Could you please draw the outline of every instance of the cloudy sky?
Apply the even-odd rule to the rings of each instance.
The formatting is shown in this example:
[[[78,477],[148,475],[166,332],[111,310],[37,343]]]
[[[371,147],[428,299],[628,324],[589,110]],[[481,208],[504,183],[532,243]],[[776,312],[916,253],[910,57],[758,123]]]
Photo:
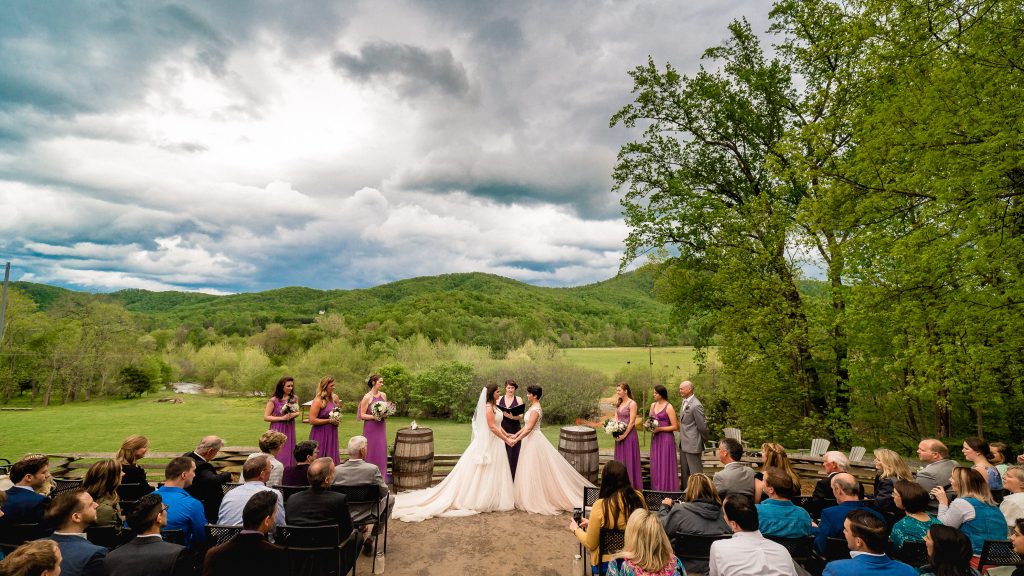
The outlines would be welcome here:
[[[298,285],[320,288],[363,288],[413,276],[473,271],[494,273],[537,285],[570,286],[604,280],[616,274],[626,233],[610,174],[619,146],[637,135],[608,125],[609,116],[632,99],[628,71],[651,57],[686,72],[696,71],[702,50],[725,39],[728,21],[745,16],[759,33],[767,29],[767,0],[612,1],[564,0],[500,2],[449,0],[339,2],[223,1],[176,3],[155,2],[26,0],[6,3],[0,28],[0,260],[12,262],[12,278],[93,291],[133,288],[240,292]]]

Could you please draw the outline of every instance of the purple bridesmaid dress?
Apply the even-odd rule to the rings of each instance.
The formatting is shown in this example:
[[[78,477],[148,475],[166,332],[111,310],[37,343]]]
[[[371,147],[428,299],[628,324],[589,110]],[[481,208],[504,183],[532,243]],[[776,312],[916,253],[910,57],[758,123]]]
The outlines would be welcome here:
[[[386,420],[377,421],[375,420],[363,420],[363,435],[368,441],[366,461],[377,465],[386,482],[388,478],[387,461],[387,439]],[[371,401],[367,407],[367,415],[372,415],[371,408],[374,404],[386,401],[380,396],[373,396]]]
[[[679,480],[675,439],[673,432],[660,432],[653,435],[650,448],[651,486],[653,490],[662,491],[679,491]],[[671,424],[667,411],[668,404],[665,408],[654,416],[660,428]]]
[[[330,457],[334,460],[335,464],[339,463],[338,427],[331,424],[325,424],[321,425],[312,425],[310,432],[309,439],[317,441],[321,457]],[[316,417],[326,419],[331,410],[335,408],[334,400],[329,400],[320,410]]]
[[[276,421],[270,423],[269,429],[283,433],[288,438],[285,442],[276,458],[287,468],[295,465],[294,457],[293,453],[296,441],[295,434],[295,419],[284,421]],[[277,399],[279,398],[271,396],[274,406],[272,413],[273,416],[283,416],[282,407],[287,404],[287,398]]]
[[[635,425],[624,439],[615,443],[614,459],[623,463],[626,467],[632,486],[637,490],[643,491],[642,471],[638,436]],[[616,411],[617,420],[629,423],[629,406],[628,402]]]

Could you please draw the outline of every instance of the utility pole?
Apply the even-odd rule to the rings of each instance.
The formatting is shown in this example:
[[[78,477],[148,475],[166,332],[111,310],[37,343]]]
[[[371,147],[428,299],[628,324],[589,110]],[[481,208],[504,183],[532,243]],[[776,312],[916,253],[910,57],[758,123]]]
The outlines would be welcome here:
[[[5,271],[2,289],[2,296],[0,296],[0,346],[2,346],[5,327],[5,316],[7,304],[7,298],[9,278],[10,268],[10,262],[7,262],[5,266]]]

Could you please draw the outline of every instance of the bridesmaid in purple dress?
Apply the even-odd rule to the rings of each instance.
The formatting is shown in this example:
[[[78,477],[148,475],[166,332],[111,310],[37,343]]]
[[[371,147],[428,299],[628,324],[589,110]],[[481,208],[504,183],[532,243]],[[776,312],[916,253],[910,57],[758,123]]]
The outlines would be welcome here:
[[[385,419],[379,419],[372,414],[371,408],[375,403],[387,402],[387,395],[379,390],[385,384],[382,376],[374,374],[369,378],[367,385],[371,390],[363,396],[358,409],[358,416],[363,422],[363,436],[368,440],[366,461],[377,465],[386,482],[388,478],[387,463],[387,433]]]
[[[278,455],[278,459],[286,468],[295,466],[293,451],[295,444],[295,424],[294,420],[300,413],[298,409],[299,399],[294,393],[294,378],[285,375],[277,382],[273,396],[268,401],[265,408],[264,420],[271,423],[269,429],[278,431],[284,434],[287,438]],[[287,413],[283,411],[285,406],[291,407]]]
[[[649,417],[657,420],[657,426],[653,431],[650,447],[651,485],[652,490],[661,491],[679,491],[679,477],[677,463],[676,445],[674,432],[679,428],[674,408],[669,401],[667,389],[662,385],[654,385],[654,401],[650,406]]]
[[[335,464],[339,463],[338,421],[329,418],[330,412],[336,407],[341,409],[341,402],[334,392],[335,380],[332,376],[325,376],[318,384],[316,395],[311,405],[309,418],[311,426],[309,439],[318,441],[320,452],[324,457],[330,457],[334,460]]]
[[[638,410],[637,403],[633,400],[629,385],[625,383],[619,383],[616,388],[616,393],[619,399],[619,403],[616,412],[616,420],[626,423],[626,430],[615,438],[615,446],[614,459],[622,463],[626,466],[630,482],[636,490],[643,490],[642,471],[638,436],[635,425]]]

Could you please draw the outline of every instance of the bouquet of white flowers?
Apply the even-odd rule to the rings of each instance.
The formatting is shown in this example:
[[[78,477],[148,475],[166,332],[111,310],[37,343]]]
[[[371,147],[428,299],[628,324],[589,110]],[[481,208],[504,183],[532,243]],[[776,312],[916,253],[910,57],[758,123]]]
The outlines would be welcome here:
[[[614,437],[617,437],[624,433],[627,427],[626,423],[621,421],[608,419],[603,423],[604,431]]]
[[[377,402],[372,404],[370,408],[370,413],[378,420],[382,420],[395,414],[397,409],[395,404],[389,401],[385,401],[383,402]]]
[[[653,433],[659,425],[657,419],[648,417],[650,418],[645,419],[643,423],[643,427],[648,431]]]
[[[340,407],[336,407],[330,411],[328,415],[329,421],[330,419],[332,423],[337,424],[341,421],[342,416],[342,412]]]
[[[286,403],[281,405],[280,411],[281,415],[287,415],[292,413],[296,413],[299,411],[299,407],[297,403]]]

